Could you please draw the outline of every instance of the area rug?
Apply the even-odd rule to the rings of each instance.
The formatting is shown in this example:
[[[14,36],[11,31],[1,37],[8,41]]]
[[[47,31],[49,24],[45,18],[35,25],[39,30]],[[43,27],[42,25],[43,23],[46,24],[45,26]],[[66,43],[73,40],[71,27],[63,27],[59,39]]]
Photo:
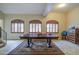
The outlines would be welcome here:
[[[27,48],[27,42],[25,41],[23,42],[13,50],[9,53],[7,54],[10,55],[64,55],[64,54],[53,42],[52,44],[52,48],[48,48],[48,47],[44,45],[45,46],[39,45],[32,45],[32,47],[31,48]],[[36,44],[37,44],[37,43],[36,42]]]

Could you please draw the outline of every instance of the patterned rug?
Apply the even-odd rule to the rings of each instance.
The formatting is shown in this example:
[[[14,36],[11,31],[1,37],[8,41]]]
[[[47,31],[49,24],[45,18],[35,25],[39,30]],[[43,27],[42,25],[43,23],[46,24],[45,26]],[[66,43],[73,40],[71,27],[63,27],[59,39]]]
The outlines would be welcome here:
[[[45,46],[45,42],[44,45],[41,45],[39,42],[39,46],[37,43],[33,44],[31,48],[27,48],[27,42],[25,41],[23,42],[13,50],[7,55],[64,55],[64,54],[53,42],[52,44],[52,48],[47,48],[49,47]],[[37,45],[36,46],[36,44],[37,44]]]

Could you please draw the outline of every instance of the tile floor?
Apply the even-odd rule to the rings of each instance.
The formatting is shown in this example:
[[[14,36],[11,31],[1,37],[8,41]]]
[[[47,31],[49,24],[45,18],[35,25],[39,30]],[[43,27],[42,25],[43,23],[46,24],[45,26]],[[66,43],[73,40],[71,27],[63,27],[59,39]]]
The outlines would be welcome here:
[[[79,45],[73,43],[68,41],[62,40],[53,40],[56,45],[57,46],[67,55],[79,55]]]
[[[77,45],[68,41],[62,40],[52,40],[66,55],[79,55],[79,45]],[[8,40],[7,45],[5,47],[1,48],[0,49],[0,55],[4,55],[7,54],[15,48],[22,42],[24,41],[22,40]]]
[[[0,49],[0,55],[4,55],[7,54],[15,48],[22,42],[24,41],[22,40],[9,40],[8,39],[7,44],[5,47],[1,48]]]

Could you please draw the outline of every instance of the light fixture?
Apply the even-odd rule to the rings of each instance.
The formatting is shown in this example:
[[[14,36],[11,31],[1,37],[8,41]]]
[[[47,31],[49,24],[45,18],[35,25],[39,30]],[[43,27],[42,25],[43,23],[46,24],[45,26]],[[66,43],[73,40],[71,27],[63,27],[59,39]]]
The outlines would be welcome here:
[[[58,5],[59,8],[64,7],[67,5],[64,3]]]

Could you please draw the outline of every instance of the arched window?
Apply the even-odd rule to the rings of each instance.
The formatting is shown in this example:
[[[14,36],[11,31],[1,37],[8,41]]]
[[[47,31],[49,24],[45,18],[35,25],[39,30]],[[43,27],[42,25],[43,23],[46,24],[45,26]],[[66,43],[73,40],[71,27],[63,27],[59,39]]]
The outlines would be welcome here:
[[[29,22],[30,26],[30,32],[41,32],[41,25],[43,23],[39,20],[33,20]]]
[[[47,23],[47,32],[49,33],[53,33],[51,32],[55,33],[58,32],[59,26],[58,27],[58,22],[55,20],[51,20],[47,21],[46,25]]]
[[[12,20],[11,23],[11,32],[16,33],[20,33],[24,32],[24,21],[23,21],[19,19],[14,19],[16,20]]]

